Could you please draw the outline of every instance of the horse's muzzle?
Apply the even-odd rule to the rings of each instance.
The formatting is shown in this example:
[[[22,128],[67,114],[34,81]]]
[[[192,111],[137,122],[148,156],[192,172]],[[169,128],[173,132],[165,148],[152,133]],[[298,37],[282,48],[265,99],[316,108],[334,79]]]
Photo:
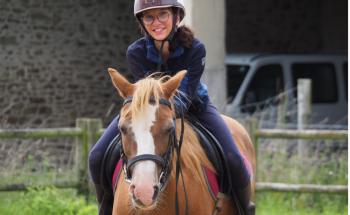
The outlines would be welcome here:
[[[140,190],[143,190],[144,191],[146,189],[141,188],[139,191],[135,186],[136,185],[130,185],[130,193],[132,196],[132,202],[134,207],[138,209],[145,210],[150,210],[155,208],[157,201],[157,200],[159,193],[159,187],[157,186],[153,186],[153,193],[152,198],[148,198],[150,197],[149,193],[148,193],[148,196],[147,193],[148,192],[151,192],[146,190],[146,194],[145,196],[145,193],[140,193],[143,191]]]

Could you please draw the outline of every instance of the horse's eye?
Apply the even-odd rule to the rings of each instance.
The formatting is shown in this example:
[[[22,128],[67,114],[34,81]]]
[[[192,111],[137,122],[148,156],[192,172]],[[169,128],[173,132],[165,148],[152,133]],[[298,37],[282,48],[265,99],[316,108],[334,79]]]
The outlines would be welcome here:
[[[125,135],[126,134],[128,130],[126,126],[122,125],[118,127],[120,128],[118,129],[122,132],[121,133]]]
[[[175,128],[172,126],[170,128],[169,126],[166,130],[166,133],[170,133],[169,134],[173,132]]]

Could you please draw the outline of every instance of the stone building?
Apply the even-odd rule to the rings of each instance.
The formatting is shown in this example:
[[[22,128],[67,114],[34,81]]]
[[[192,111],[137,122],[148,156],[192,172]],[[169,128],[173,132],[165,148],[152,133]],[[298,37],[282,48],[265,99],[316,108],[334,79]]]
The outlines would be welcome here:
[[[128,45],[139,35],[137,25],[132,15],[133,6],[130,0],[66,0],[62,1],[46,0],[0,0],[0,118],[1,126],[38,127],[74,126],[75,119],[79,117],[100,117],[107,121],[118,111],[114,105],[119,103],[116,93],[110,82],[106,69],[111,66],[117,68],[123,72],[127,71],[125,60],[125,52]]]
[[[117,113],[121,102],[109,79],[106,69],[112,66],[127,74],[125,54],[128,45],[141,35],[133,15],[133,1],[125,0],[0,0],[0,127],[50,127],[73,126],[77,117],[89,117],[102,118],[106,125]],[[186,23],[192,26],[196,34],[207,46],[207,70],[203,79],[208,85],[214,102],[220,106],[225,100],[225,72],[224,57],[228,52],[347,52],[347,2],[343,0],[333,2],[324,0],[279,1],[273,0],[185,0],[187,11]]]

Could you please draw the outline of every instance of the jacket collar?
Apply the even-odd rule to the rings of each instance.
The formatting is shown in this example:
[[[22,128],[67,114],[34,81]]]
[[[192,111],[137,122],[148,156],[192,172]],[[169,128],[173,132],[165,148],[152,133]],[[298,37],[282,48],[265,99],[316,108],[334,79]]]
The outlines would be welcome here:
[[[155,46],[154,42],[152,38],[148,36],[146,36],[145,39],[146,39],[147,59],[154,62],[158,64],[158,63],[163,64],[163,62],[158,51]],[[181,46],[177,46],[174,51],[171,52],[169,58],[169,59],[174,58],[181,56],[184,52],[184,48]]]

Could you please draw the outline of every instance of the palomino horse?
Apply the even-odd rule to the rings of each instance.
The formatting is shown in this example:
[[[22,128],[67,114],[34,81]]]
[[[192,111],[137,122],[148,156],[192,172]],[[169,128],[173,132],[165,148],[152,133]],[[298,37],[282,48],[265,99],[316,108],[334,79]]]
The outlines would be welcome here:
[[[199,215],[220,214],[235,214],[235,209],[230,197],[223,195],[219,198],[211,193],[206,182],[203,166],[215,172],[212,165],[201,146],[197,136],[191,127],[185,122],[183,130],[179,119],[175,120],[173,98],[181,82],[187,71],[180,71],[175,76],[157,79],[149,77],[132,84],[128,81],[115,70],[110,68],[109,73],[114,85],[125,101],[120,113],[119,128],[121,133],[124,167],[119,178],[114,196],[113,215],[135,214],[156,215],[191,214]],[[253,146],[246,130],[236,121],[228,117],[224,118],[232,132],[235,142],[244,157],[251,162],[252,172],[255,172],[255,154]],[[174,147],[175,142],[183,137],[181,153],[178,160]],[[180,163],[182,175],[176,168]]]

